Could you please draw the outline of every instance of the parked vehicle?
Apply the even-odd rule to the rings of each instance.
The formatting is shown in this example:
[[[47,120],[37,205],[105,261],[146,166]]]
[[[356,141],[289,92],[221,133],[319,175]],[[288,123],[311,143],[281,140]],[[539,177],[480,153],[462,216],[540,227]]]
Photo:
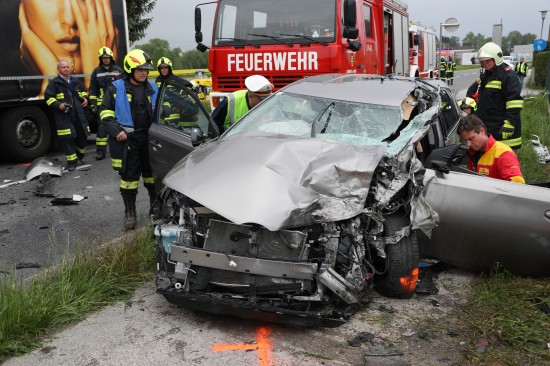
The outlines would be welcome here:
[[[513,56],[504,56],[502,57],[505,63],[513,69],[514,69],[517,62],[517,58],[516,60]]]
[[[253,74],[261,74],[270,80],[276,90],[305,77],[335,72],[359,74],[387,74],[410,75],[408,35],[409,23],[406,4],[398,0],[303,0],[299,1],[289,0],[278,1],[218,0],[213,29],[212,45],[208,47],[202,43],[201,20],[201,4],[197,5],[195,16],[196,39],[198,43],[197,49],[204,52],[209,48],[209,69],[212,74],[212,105],[216,106],[218,93],[226,93],[245,88],[244,79]]]
[[[477,175],[456,164],[464,150],[457,143],[456,127],[459,119],[459,111],[451,90],[439,80],[369,75],[326,74],[300,80],[277,92],[252,110],[220,137],[213,122],[205,115],[197,118],[199,127],[183,130],[156,123],[150,129],[152,167],[165,186],[161,196],[164,208],[164,219],[156,225],[158,270],[156,278],[157,291],[169,301],[187,308],[221,314],[308,326],[336,326],[343,323],[348,311],[359,304],[362,295],[372,287],[387,296],[405,298],[412,297],[416,285],[421,255],[468,268],[488,270],[497,262],[516,273],[541,276],[550,274],[550,250],[546,240],[550,237],[550,189],[518,184]],[[186,94],[184,86],[162,90],[158,101]],[[205,142],[178,162],[200,142]]]
[[[413,77],[430,78],[434,78],[438,76],[436,52],[437,45],[435,29],[431,27],[427,27],[420,24],[411,23],[409,26],[409,45],[410,71],[409,76]]]
[[[0,61],[0,153],[1,159],[15,162],[29,162],[46,153],[56,135],[53,115],[43,100],[43,92],[49,79],[57,76],[56,63],[61,58],[69,60],[73,77],[88,78],[98,64],[97,51],[107,42],[80,33],[77,22],[70,9],[58,8],[65,5],[55,1],[28,2],[12,1],[1,1],[0,6],[0,29],[3,35],[0,39],[0,47],[2,54]],[[124,0],[101,1],[101,8],[96,9],[111,14],[113,18],[102,23],[104,31],[99,33],[111,39],[115,53],[116,61],[122,60],[127,50],[126,15]],[[57,34],[55,29],[64,29],[58,22],[62,22],[71,30],[71,34]],[[25,40],[37,38],[37,41],[27,44]],[[95,29],[92,19],[86,25]],[[80,39],[87,39],[87,44],[80,44]],[[60,14],[63,16],[62,21],[56,17]],[[51,24],[53,29],[46,29]],[[40,44],[45,48],[39,50]]]

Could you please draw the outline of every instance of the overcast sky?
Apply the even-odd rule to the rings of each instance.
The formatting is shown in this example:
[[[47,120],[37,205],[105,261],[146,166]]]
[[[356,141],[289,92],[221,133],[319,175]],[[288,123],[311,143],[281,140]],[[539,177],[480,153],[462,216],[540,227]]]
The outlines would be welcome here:
[[[550,10],[550,4],[550,0],[525,0],[520,2],[495,0],[464,0],[444,3],[431,0],[407,0],[410,19],[428,26],[433,26],[439,35],[439,24],[452,17],[459,19],[460,27],[455,33],[449,33],[443,30],[443,36],[457,36],[461,39],[469,32],[480,33],[488,37],[492,36],[492,26],[502,21],[503,27],[503,35],[507,35],[510,31],[517,30],[523,34],[530,33],[540,37],[542,21],[540,10]],[[145,38],[136,43],[142,44],[153,38],[159,38],[167,40],[172,48],[180,47],[184,51],[194,49],[196,45],[194,38],[194,9],[197,4],[206,2],[209,0],[157,0],[156,6],[150,15],[153,19]],[[211,41],[211,31],[213,19],[214,5],[207,5],[202,7],[203,11],[203,25],[204,43],[210,47]],[[549,30],[550,16],[549,12],[544,23],[543,38],[547,39]]]

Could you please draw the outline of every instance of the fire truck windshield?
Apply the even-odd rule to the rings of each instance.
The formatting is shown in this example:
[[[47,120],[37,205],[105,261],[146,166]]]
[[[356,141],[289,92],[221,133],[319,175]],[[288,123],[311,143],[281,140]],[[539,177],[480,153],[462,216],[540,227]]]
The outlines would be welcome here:
[[[269,0],[220,0],[214,34],[214,46],[226,45],[241,46],[247,44],[302,44],[334,42],[336,26],[336,0],[281,0],[277,1]]]

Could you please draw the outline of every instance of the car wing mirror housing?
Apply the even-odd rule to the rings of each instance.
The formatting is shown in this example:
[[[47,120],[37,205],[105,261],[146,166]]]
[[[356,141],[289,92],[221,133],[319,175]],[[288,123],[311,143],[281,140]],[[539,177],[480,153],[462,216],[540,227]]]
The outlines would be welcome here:
[[[461,161],[465,151],[467,150],[467,146],[460,144],[456,144],[437,149],[432,152],[427,158],[425,163],[425,167],[429,169],[434,169],[442,172],[446,174],[451,170],[451,165]]]
[[[194,147],[198,146],[203,143],[206,139],[206,138],[202,130],[198,127],[193,127],[191,130],[191,142],[193,146]]]

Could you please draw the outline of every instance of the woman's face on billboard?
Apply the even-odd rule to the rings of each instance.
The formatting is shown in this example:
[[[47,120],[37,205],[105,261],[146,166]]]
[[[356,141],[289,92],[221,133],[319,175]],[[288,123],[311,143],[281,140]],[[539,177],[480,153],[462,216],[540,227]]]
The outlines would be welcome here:
[[[80,36],[75,17],[72,10],[71,1],[75,5],[79,6],[83,16],[87,16],[86,6],[83,0],[22,0],[30,28],[59,58],[69,58],[70,55],[79,51],[80,47]]]

